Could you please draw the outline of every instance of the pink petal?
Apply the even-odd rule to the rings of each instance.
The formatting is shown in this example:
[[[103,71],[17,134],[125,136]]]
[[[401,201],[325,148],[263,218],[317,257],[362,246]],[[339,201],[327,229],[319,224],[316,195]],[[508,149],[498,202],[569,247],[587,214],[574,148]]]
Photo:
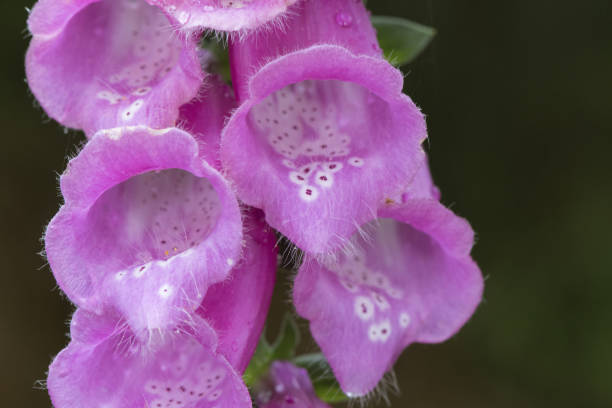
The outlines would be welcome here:
[[[150,3],[162,8],[177,21],[182,29],[189,31],[210,29],[230,32],[254,29],[282,15],[290,5],[296,2],[296,0],[146,0]]]
[[[158,408],[180,407],[189,408],[209,408],[218,407],[229,408],[252,407],[248,391],[240,377],[225,359],[215,351],[216,338],[214,332],[204,321],[196,318],[189,327],[151,337],[146,344],[140,343],[129,330],[122,327],[116,316],[105,315],[99,316],[79,309],[73,318],[72,327],[72,342],[54,360],[50,367],[47,384],[54,408],[98,407],[113,408],[133,408],[137,407]]]
[[[29,27],[33,37],[26,58],[26,71],[30,88],[47,114],[65,126],[84,130],[89,137],[98,130],[118,126],[144,124],[154,128],[174,126],[178,116],[178,108],[196,95],[203,76],[196,51],[197,39],[177,37],[168,19],[160,9],[146,4],[144,0],[90,0],[70,1],[40,0],[33,9],[29,21]]]
[[[242,258],[233,270],[230,279],[211,287],[197,312],[215,329],[219,337],[219,352],[226,357],[232,366],[240,373],[245,370],[257,346],[266,318],[271,299],[275,279],[277,260],[277,251],[275,245],[275,236],[263,220],[263,215],[259,210],[249,209],[244,221],[245,229],[245,247]]]
[[[219,171],[221,166],[219,155],[220,143],[220,136],[224,126],[231,112],[236,106],[233,90],[216,75],[208,75],[199,93],[198,97],[180,108],[179,127],[193,135],[197,140],[200,146],[200,156]]]
[[[199,157],[197,143],[191,135],[179,129],[154,130],[144,127],[132,127],[98,132],[70,164],[60,180],[66,203],[48,226],[45,239],[48,260],[60,287],[74,303],[88,310],[100,312],[109,306],[118,309],[138,335],[145,336],[151,331],[174,325],[198,307],[210,285],[224,280],[239,257],[242,237],[240,215],[237,202],[228,184],[220,174]]]
[[[373,389],[386,371],[390,369],[403,349],[413,342],[431,343],[444,341],[458,331],[472,315],[482,297],[483,283],[481,272],[469,255],[473,242],[473,231],[465,220],[456,216],[433,198],[413,198],[399,204],[391,204],[379,212],[380,219],[362,228],[367,240],[357,233],[353,238],[354,250],[350,253],[341,253],[320,263],[308,258],[300,269],[294,286],[294,300],[298,313],[310,321],[311,332],[329,361],[344,391],[354,395],[364,395]]]
[[[318,399],[315,392],[307,371],[288,362],[277,361],[271,365],[264,387],[258,393],[258,403],[261,408],[329,408],[331,407]]]
[[[233,78],[241,104],[230,120],[222,136],[221,158],[228,175],[234,182],[241,201],[264,210],[267,222],[306,252],[324,254],[344,245],[359,226],[376,218],[376,209],[386,198],[404,190],[423,163],[424,157],[420,144],[426,136],[425,123],[421,113],[408,97],[402,94],[402,74],[381,58],[367,12],[360,2],[344,0],[321,1],[312,0],[296,5],[286,31],[254,34],[231,44]],[[338,10],[351,16],[351,25],[339,24],[335,17]]]

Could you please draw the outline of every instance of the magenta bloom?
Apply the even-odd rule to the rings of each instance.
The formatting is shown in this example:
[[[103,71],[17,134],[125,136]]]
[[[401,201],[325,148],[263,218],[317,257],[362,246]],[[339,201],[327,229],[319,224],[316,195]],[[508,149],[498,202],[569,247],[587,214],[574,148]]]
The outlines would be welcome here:
[[[378,205],[391,195],[405,188],[424,160],[420,144],[426,136],[425,122],[421,113],[408,97],[402,94],[402,74],[383,59],[368,14],[360,0],[312,0],[292,6],[284,32],[258,32],[230,45],[234,84],[241,105],[231,118],[222,135],[221,157],[226,171],[235,184],[242,201],[265,211],[267,221],[305,251],[312,253],[325,253],[346,243],[358,226],[374,219]]]
[[[28,24],[33,37],[26,58],[26,71],[30,88],[48,115],[67,127],[83,129],[89,137],[101,129],[140,124],[155,128],[173,127],[177,119],[179,107],[193,98],[198,91],[203,75],[197,53],[197,39],[177,36],[169,20],[159,8],[149,5],[143,0],[39,0],[33,8]]]
[[[428,169],[421,171],[413,187],[406,192],[397,204],[389,204],[379,211],[379,220],[363,227],[367,240],[357,233],[353,238],[354,250],[350,253],[340,253],[334,258],[321,263],[308,258],[299,270],[294,289],[294,301],[298,313],[309,320],[311,332],[327,358],[343,390],[351,395],[363,395],[373,389],[386,371],[390,369],[403,349],[413,342],[431,343],[444,341],[455,333],[470,317],[481,300],[483,285],[481,273],[469,255],[473,242],[473,231],[465,220],[456,216],[437,201],[437,191],[429,180]]]
[[[198,121],[184,123],[199,139],[178,128],[155,130],[143,126],[118,128],[98,132],[69,164],[60,182],[65,204],[49,225],[45,236],[48,261],[60,287],[79,307],[99,313],[109,307],[118,309],[138,336],[156,329],[171,327],[197,309],[210,285],[224,280],[240,258],[242,239],[242,223],[237,201],[226,180],[204,158],[214,161],[223,115],[218,109],[229,104],[224,88],[211,83],[201,101],[182,108],[185,116],[198,115]]]
[[[230,279],[211,287],[197,313],[209,323],[219,335],[219,352],[225,356],[238,373],[244,372],[258,343],[266,318],[274,286],[277,263],[276,237],[265,223],[261,212],[252,208],[246,212],[244,221],[245,247],[241,260],[233,270]]]
[[[108,314],[98,315],[79,309],[73,317],[71,328],[72,341],[54,360],[50,367],[47,384],[54,408],[98,407],[127,408],[142,407],[153,408],[186,407],[211,408],[215,407],[232,408],[251,407],[250,395],[239,374],[217,350],[217,338],[214,331],[202,318],[194,317],[187,326],[181,326],[173,331],[157,333],[144,345],[128,329],[122,326],[120,318]]]
[[[306,370],[295,366],[288,362],[277,361],[271,365],[268,376],[258,390],[256,401],[261,408],[330,408],[329,406],[318,399],[313,388],[311,381]]]
[[[291,4],[297,0],[146,0],[152,4],[157,5],[177,20],[183,30],[195,31],[210,29],[230,32],[253,29],[258,27],[283,14]]]
[[[240,376],[251,357],[262,329],[270,302],[276,269],[276,256],[274,235],[262,221],[260,212],[249,211],[245,221],[245,246],[243,258],[232,271],[230,279],[210,287],[197,313],[184,319],[174,330],[158,330],[144,342],[127,326],[121,323],[120,316],[108,312],[99,316],[81,309],[74,314],[71,328],[72,340],[68,347],[57,356],[49,370],[48,387],[54,406],[58,408],[93,406],[120,408],[146,407],[155,408],[167,407],[230,408],[251,407],[250,398]]]

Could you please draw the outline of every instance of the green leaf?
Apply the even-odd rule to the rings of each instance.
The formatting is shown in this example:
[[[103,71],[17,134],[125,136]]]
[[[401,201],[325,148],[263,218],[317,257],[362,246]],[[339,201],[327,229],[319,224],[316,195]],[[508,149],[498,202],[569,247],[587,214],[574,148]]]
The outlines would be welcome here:
[[[349,398],[341,389],[325,357],[320,353],[313,353],[296,357],[293,361],[294,364],[307,370],[312,381],[317,396],[323,401],[330,403],[337,403],[347,401]]]
[[[290,314],[286,314],[281,324],[280,333],[272,347],[275,359],[280,360],[291,360],[295,355],[295,351],[300,341],[300,333],[296,322]]]
[[[247,387],[251,387],[257,383],[258,379],[267,373],[269,366],[273,360],[272,354],[272,350],[265,338],[265,336],[262,336],[259,342],[255,352],[249,363],[249,364],[243,375],[243,379]]]
[[[334,379],[326,381],[321,380],[313,381],[314,390],[318,398],[323,401],[327,403],[338,403],[348,401],[349,397],[342,391],[337,381]]]
[[[230,69],[229,56],[226,44],[221,39],[204,36],[200,42],[200,47],[209,51],[214,56],[209,67],[206,68],[212,72],[214,72],[220,75],[226,83],[231,84],[231,74]]]
[[[300,338],[299,329],[296,322],[290,314],[286,314],[282,322],[279,334],[273,344],[269,343],[266,338],[265,330],[261,337],[255,352],[243,376],[245,383],[250,387],[256,384],[259,379],[266,374],[273,361],[280,360],[291,360],[295,355],[295,350],[299,344]]]
[[[376,29],[379,43],[384,53],[386,59],[396,66],[404,65],[412,61],[424,50],[434,37],[435,33],[435,29],[412,21],[396,17],[384,16],[372,16],[372,22]]]

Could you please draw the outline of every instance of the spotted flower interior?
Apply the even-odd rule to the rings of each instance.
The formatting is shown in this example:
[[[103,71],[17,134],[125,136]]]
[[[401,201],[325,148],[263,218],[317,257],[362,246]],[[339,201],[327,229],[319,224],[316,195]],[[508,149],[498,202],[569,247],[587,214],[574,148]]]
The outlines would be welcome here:
[[[64,25],[53,35],[36,35],[36,25],[32,28],[34,40],[27,58],[27,66],[30,85],[46,110],[59,121],[70,127],[81,128],[91,135],[100,129],[124,125],[146,124],[152,127],[165,127],[174,125],[180,105],[187,102],[195,95],[202,76],[193,41],[177,35],[170,21],[161,10],[148,4],[143,0],[91,0],[83,3],[80,9],[67,17]],[[49,14],[43,2],[34,9],[35,22]],[[76,93],[74,84],[79,84]]]
[[[480,301],[482,286],[482,278],[479,270],[469,257],[450,252],[439,242],[445,239],[440,235],[452,235],[457,226],[470,231],[469,226],[459,219],[451,221],[440,231],[431,230],[423,233],[404,221],[381,217],[374,224],[364,227],[364,236],[353,236],[353,250],[349,253],[341,253],[320,263],[314,260],[307,260],[299,271],[294,290],[294,301],[299,314],[310,320],[311,332],[327,357],[343,389],[353,395],[364,395],[373,389],[386,371],[390,369],[401,351],[412,342],[436,342],[445,340],[457,331],[471,315]]]
[[[387,140],[384,127],[371,128],[373,114],[383,118],[390,116],[384,102],[358,85],[339,81],[321,81],[313,80],[290,85],[268,96],[252,109],[249,116],[251,129],[261,140],[263,153],[268,159],[282,182],[292,185],[293,194],[306,202],[315,201],[322,195],[339,188],[334,182],[340,183],[366,176],[368,167],[375,167],[379,159],[371,154],[370,144],[385,144]],[[373,163],[366,164],[366,155]]]
[[[199,146],[192,136],[178,129],[156,131],[143,126],[98,132],[72,162],[60,181],[66,202],[51,222],[46,232],[46,248],[49,261],[60,286],[77,305],[99,312],[108,307],[120,310],[130,326],[138,335],[146,336],[150,331],[172,326],[196,309],[211,285],[224,279],[239,259],[242,241],[241,220],[237,202],[225,179],[199,156]]]
[[[141,174],[114,187],[99,198],[88,214],[90,228],[83,233],[89,243],[93,243],[101,237],[106,241],[121,241],[123,245],[119,247],[112,247],[114,252],[101,254],[100,263],[106,257],[111,257],[126,267],[117,273],[118,281],[128,274],[138,278],[146,272],[146,266],[180,254],[195,247],[204,241],[216,224],[220,213],[220,202],[217,194],[208,180],[179,169],[171,169]]]
[[[412,108],[401,101],[388,101],[356,82],[333,80],[303,80],[283,87],[250,104],[243,105],[227,126],[222,141],[222,157],[229,176],[235,181],[240,196],[246,203],[263,209],[269,223],[280,231],[299,247],[309,253],[325,254],[345,245],[358,226],[371,220],[379,204],[387,194],[404,184],[420,154],[419,143],[409,137],[401,138],[406,125],[420,131],[420,117],[411,115],[399,120],[400,111]],[[407,152],[416,156],[411,160],[399,152]],[[242,146],[241,150],[230,149],[233,144]],[[253,164],[257,165],[258,171],[253,171]]]
[[[185,290],[185,284],[197,270],[196,264],[188,259],[202,257],[202,248],[217,225],[221,212],[219,195],[208,180],[179,169],[170,169],[138,175],[114,187],[103,194],[89,210],[77,233],[82,241],[82,246],[77,250],[83,256],[87,256],[87,267],[94,282],[91,287],[101,286],[124,309],[134,308],[142,310],[145,321],[136,324],[147,327],[157,327],[162,324],[166,314],[161,312],[164,301],[180,302],[180,298],[194,299]],[[200,298],[206,293],[206,287],[197,286],[195,299]],[[225,261],[227,268],[232,267],[237,260],[229,256]],[[141,304],[134,304],[134,296],[141,296]]]
[[[305,252],[318,255],[326,255],[346,245],[358,227],[374,219],[379,205],[398,191],[403,191],[417,172],[424,157],[420,144],[426,136],[424,117],[412,101],[402,93],[402,74],[382,58],[368,14],[361,2],[338,0],[318,1],[297,2],[289,11],[285,29],[272,32],[256,32],[230,41],[233,83],[240,105],[224,129],[221,145],[221,157],[228,176],[234,183],[243,202],[265,211],[267,222]]]
[[[185,408],[246,407],[250,406],[249,394],[240,377],[223,356],[215,352],[215,332],[202,321],[197,322],[197,333],[187,327],[150,339],[148,344],[143,344],[117,322],[105,316],[101,318],[79,309],[73,318],[72,327],[72,342],[54,361],[50,368],[48,386],[54,406],[98,406],[108,408],[139,407],[156,408]],[[96,332],[96,336],[82,335],[80,331]],[[64,392],[68,388],[72,392]]]

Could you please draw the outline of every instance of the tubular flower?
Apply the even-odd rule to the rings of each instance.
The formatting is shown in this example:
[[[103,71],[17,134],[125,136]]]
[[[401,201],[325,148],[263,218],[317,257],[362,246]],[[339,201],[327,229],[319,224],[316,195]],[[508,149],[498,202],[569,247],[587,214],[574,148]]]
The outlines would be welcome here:
[[[427,168],[421,171],[414,184],[396,203],[389,204],[380,210],[378,221],[363,227],[362,235],[356,234],[352,240],[353,248],[351,252],[341,253],[320,263],[311,259],[304,262],[295,281],[294,300],[298,313],[310,321],[311,332],[327,358],[344,391],[353,395],[363,395],[372,390],[386,371],[390,369],[403,349],[413,342],[431,343],[444,341],[453,335],[470,317],[481,300],[483,285],[481,273],[469,255],[473,242],[473,231],[465,220],[458,217],[439,203],[437,190],[431,183]]]
[[[188,104],[181,106],[178,127],[194,136],[200,147],[200,157],[204,158],[211,166],[220,171],[221,165],[219,154],[220,142],[220,136],[226,120],[231,112],[235,107],[236,103],[232,89],[222,81],[218,75],[209,75],[204,82],[199,92],[199,96]]]
[[[262,330],[272,294],[276,269],[276,256],[274,236],[262,220],[262,215],[257,211],[248,211],[245,220],[245,247],[242,259],[232,270],[230,279],[211,286],[198,310],[173,329],[155,331],[145,342],[121,321],[120,315],[108,311],[100,316],[80,309],[74,315],[71,328],[72,340],[68,347],[54,360],[49,371],[48,386],[55,408],[98,406],[109,408],[223,407],[228,408],[251,407],[250,397],[240,377],[252,355]]]
[[[288,362],[277,361],[271,365],[266,381],[260,387],[257,398],[257,403],[263,408],[331,408],[317,398],[315,392],[307,371]]]
[[[251,407],[251,400],[247,389],[237,372],[217,350],[217,338],[214,332],[203,319],[195,316],[188,326],[179,326],[176,330],[156,333],[145,345],[127,328],[121,325],[120,317],[110,314],[98,315],[79,309],[73,316],[71,327],[71,342],[54,360],[49,369],[47,384],[54,407],[59,408],[93,407],[118,408],[173,408],[177,407],[194,408],[244,408]]]
[[[265,322],[273,290],[277,263],[277,251],[275,247],[275,237],[271,230],[263,220],[263,213],[254,209],[246,210],[244,225],[245,247],[240,262],[234,267],[230,279],[212,286],[198,309],[197,314],[206,320],[219,336],[219,344],[218,351],[225,356],[238,373],[242,373],[246,368],[255,350]]]
[[[286,12],[289,6],[298,0],[146,0],[151,4],[159,6],[178,21],[182,29],[189,31],[198,31],[208,29],[233,32],[238,31],[254,29],[272,20]]]
[[[149,5],[143,0],[38,0],[30,15],[28,25],[33,38],[26,56],[26,71],[30,88],[48,115],[67,127],[83,129],[89,137],[101,129],[144,124],[152,128],[164,128],[174,126],[178,116],[178,108],[196,95],[203,78],[195,38],[177,36],[170,21],[159,8]]]
[[[75,313],[71,326],[72,342],[54,361],[49,372],[48,386],[55,408],[83,406],[85,400],[89,406],[101,406],[109,408],[224,407],[230,408],[251,407],[250,399],[240,376],[251,357],[262,329],[272,293],[276,268],[276,254],[273,235],[257,211],[249,211],[245,220],[245,247],[243,257],[232,271],[230,279],[210,287],[198,311],[173,330],[157,330],[145,343],[127,326],[121,323],[120,316],[111,312],[99,316],[81,309]]]
[[[201,112],[201,122],[187,124],[201,139],[196,139],[186,131],[175,128],[156,130],[142,126],[111,129],[98,132],[69,164],[59,181],[66,202],[48,226],[45,238],[48,261],[60,287],[79,307],[99,313],[108,306],[119,310],[138,336],[156,329],[171,327],[199,306],[209,286],[224,280],[240,258],[242,239],[242,225],[238,203],[226,180],[203,157],[215,159],[207,150],[214,148],[223,119],[222,115],[211,116],[209,121],[204,120],[208,106],[228,103],[216,97],[224,93],[214,86],[207,91],[205,99],[184,108],[185,113]]]
[[[352,0],[310,0],[291,7],[284,32],[257,32],[230,44],[233,81],[241,105],[231,118],[222,135],[221,158],[228,175],[234,182],[240,197],[245,203],[263,209],[268,222],[306,252],[324,254],[345,244],[358,226],[374,219],[379,205],[386,197],[404,189],[422,164],[424,156],[420,144],[426,136],[425,121],[419,110],[407,96],[402,94],[403,75],[383,59],[367,12],[362,3]]]

